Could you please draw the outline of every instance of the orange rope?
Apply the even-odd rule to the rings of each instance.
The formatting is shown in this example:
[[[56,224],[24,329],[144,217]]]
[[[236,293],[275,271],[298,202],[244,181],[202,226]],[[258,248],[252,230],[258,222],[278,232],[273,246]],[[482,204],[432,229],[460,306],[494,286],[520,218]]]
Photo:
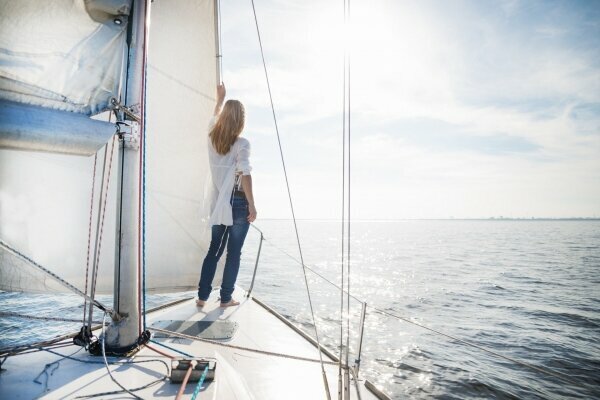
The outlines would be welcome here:
[[[155,352],[171,359],[175,359],[177,357],[168,354],[160,350],[153,347],[148,344],[144,345],[151,350]]]
[[[193,362],[190,362],[190,365],[183,380],[180,388],[175,399],[175,400],[179,400],[183,394],[189,378],[195,365],[195,361],[191,361]]]

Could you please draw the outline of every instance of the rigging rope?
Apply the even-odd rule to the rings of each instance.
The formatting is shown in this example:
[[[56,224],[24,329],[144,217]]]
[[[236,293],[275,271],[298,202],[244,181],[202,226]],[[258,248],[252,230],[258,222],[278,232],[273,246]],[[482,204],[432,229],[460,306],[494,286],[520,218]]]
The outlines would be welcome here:
[[[81,346],[74,352],[69,355],[65,356],[58,360],[52,362],[45,365],[43,371],[32,381],[41,385],[42,383],[39,378],[45,375],[46,379],[45,379],[43,388],[42,393],[48,392],[48,383],[50,378],[53,374],[59,367],[61,361],[68,357],[72,358],[76,354],[82,350]],[[52,366],[54,368],[48,373],[48,372]]]
[[[144,400],[126,388],[114,378],[110,370],[107,359],[106,355],[105,346],[105,341],[106,341],[105,337],[104,326],[106,322],[106,312],[104,315],[104,320],[102,326],[102,332],[100,337],[102,353],[103,358],[106,369],[112,381],[120,387],[124,391],[128,393],[138,400]],[[168,366],[167,369],[168,372]]]
[[[428,327],[410,320],[408,318],[396,315],[387,311],[369,306],[368,307],[381,314],[401,320],[440,335],[454,340],[462,344],[473,347],[511,362],[534,370],[563,380],[574,385],[579,385],[579,383],[574,381],[569,377],[563,374],[525,362],[506,356],[488,349],[482,346],[460,339],[456,337]]]
[[[272,94],[268,74],[260,32],[254,0],[251,0],[252,7],[260,49],[263,67],[265,75],[270,102],[278,142],[278,143],[283,169],[290,206],[293,219],[298,248],[301,261],[303,268],[303,272],[313,324],[315,329],[315,339],[320,347],[320,343],[316,320],[308,283],[300,241],[290,188],[281,142],[277,121]],[[319,356],[326,395],[328,400],[331,399],[321,351],[319,349]]]
[[[42,316],[23,314],[15,312],[5,311],[0,311],[0,317],[14,317],[18,318],[29,319],[49,321],[72,322],[81,322],[81,320],[72,318],[65,318],[46,316]],[[95,324],[99,324],[102,322],[96,321],[91,321]]]
[[[188,340],[198,341],[223,347],[251,352],[259,354],[271,356],[310,362],[317,363],[322,363],[328,365],[338,365],[337,361],[324,361],[322,359],[315,359],[287,354],[245,347],[216,341],[199,337],[153,327],[149,327],[150,330],[184,339],[190,339]],[[323,352],[319,349],[319,353]]]
[[[135,392],[150,387],[168,379],[169,367],[165,361],[159,359],[122,361],[112,361],[108,362],[106,358],[102,361],[92,361],[84,359],[81,359],[66,355],[44,348],[40,350],[62,357],[58,362],[62,361],[62,359],[67,359],[85,364],[105,364],[108,370],[108,365],[128,365],[137,366],[138,364],[156,362],[162,363],[167,370],[167,374],[145,385],[133,389],[129,389],[128,392]],[[110,392],[105,392],[75,397],[79,399],[111,395],[121,393],[124,391],[114,391]]]
[[[263,236],[263,240],[269,245],[300,265],[302,265],[301,261],[296,258],[287,252],[276,245],[275,245],[273,241]],[[305,268],[339,290],[344,290],[340,286],[324,276],[312,268],[305,264]],[[355,296],[351,294],[350,295],[351,298],[361,303],[365,303]],[[345,294],[348,294],[348,292],[344,291]]]
[[[65,339],[72,338],[74,334],[72,335],[63,335],[61,338],[48,341],[44,341],[29,345],[10,348],[6,348],[0,349],[0,357],[4,359],[0,363],[0,370],[3,363],[8,357],[39,352],[44,351],[49,348],[53,348],[57,349],[60,348],[69,347],[73,345],[72,341],[64,342]],[[58,340],[61,343],[57,343]]]
[[[99,228],[102,215],[102,199],[103,195],[105,178],[108,147],[108,142],[103,146],[104,150],[104,154],[102,164],[102,171],[100,181],[100,190],[97,209],[98,208],[96,219],[95,240],[93,254],[92,269],[91,273],[92,277],[90,284],[90,294],[91,298],[95,298],[95,270],[97,267],[96,261],[98,253]],[[93,308],[91,307],[83,311],[88,313],[88,321],[91,321],[92,318]],[[89,322],[86,324],[84,321],[84,327],[90,325]],[[87,283],[86,285],[86,294],[87,292]],[[82,332],[83,334],[83,327]]]
[[[208,372],[209,367],[208,363],[205,368],[197,385],[196,386],[191,398],[191,400],[195,400],[196,399],[205,380]]]
[[[218,39],[216,48],[217,54],[216,56],[218,60],[218,72],[217,70],[218,76],[218,83],[223,83],[224,79],[223,78],[223,73],[222,62],[223,56],[222,43],[223,43],[222,39],[221,8],[221,4],[220,0],[217,0],[216,5],[217,22],[217,26],[218,32],[217,31]]]
[[[61,284],[71,291],[83,297],[89,301],[97,307],[103,311],[108,312],[113,318],[117,315],[111,308],[104,305],[83,292],[74,286],[51,271],[36,262],[32,259],[17,250],[2,240],[0,238],[0,246],[27,263],[37,268],[47,275]]]
[[[94,195],[96,179],[96,174],[97,158],[98,154],[96,151],[94,157],[91,194],[90,207],[89,223],[88,228],[88,241],[87,252],[86,265],[85,282],[84,289],[87,296],[88,284],[90,255],[91,249],[91,239],[92,227],[93,211]],[[85,318],[87,311],[87,300],[84,298],[83,316],[82,320],[82,324],[85,325]]]
[[[485,347],[460,339],[456,337],[428,327],[413,321],[406,317],[399,316],[387,311],[378,308],[371,305],[367,305],[367,308],[374,312],[409,323],[436,334],[449,338],[467,346],[473,347],[488,353],[502,358],[514,363],[534,370],[545,374],[565,380],[570,383],[575,384],[579,384],[570,379],[566,376],[560,373],[515,359],[487,349]],[[300,265],[300,261],[288,253],[284,250],[273,244],[273,242],[267,238],[263,238],[265,242]],[[339,290],[343,290],[342,288],[324,276],[307,266],[305,268]],[[363,304],[365,303],[360,299],[346,291],[345,293],[350,295],[351,298]]]
[[[104,183],[104,176],[103,178],[101,190],[99,198],[102,202],[102,195],[104,192],[104,198],[102,208],[98,213],[98,218],[100,223],[99,232],[97,231],[94,261],[93,274],[94,275],[91,283],[91,291],[90,296],[93,300],[95,297],[96,286],[98,274],[102,240],[104,223],[106,211],[106,207],[111,174],[113,157],[116,138],[118,136],[114,135],[112,139],[112,143],[109,161],[108,173],[106,183]],[[93,315],[93,308],[89,307],[88,326],[91,326],[91,323]],[[107,155],[108,143],[105,149],[104,165],[103,170],[105,169],[107,160]]]
[[[138,285],[142,284],[138,289],[138,309],[142,314],[142,325],[139,330],[140,336],[146,329],[146,106],[147,64],[148,36],[148,28],[150,8],[150,3],[146,0],[145,13],[145,20],[143,54],[143,82],[141,90],[142,103],[141,114],[141,118],[142,124],[140,138],[141,166],[141,193],[139,201],[141,202],[141,219],[142,223],[141,232],[141,267],[138,264]],[[141,282],[139,281],[140,269],[141,269]],[[140,245],[139,238],[138,239],[138,245]]]
[[[85,290],[85,294],[87,294],[89,273],[91,246],[92,221],[93,217],[93,210],[94,196],[96,181],[96,172],[98,152],[96,152],[94,156],[94,160],[92,180],[92,185],[90,205],[90,211],[88,231],[88,244],[86,262],[85,284],[84,288]],[[106,164],[106,155],[107,143],[105,146],[105,153],[103,163],[101,190],[102,190],[104,182],[104,175]],[[87,306],[87,301],[84,297],[83,319],[82,323],[85,328],[86,325],[85,320],[85,316],[88,311]],[[112,122],[113,113],[109,113],[108,122]],[[96,241],[94,251],[94,255],[98,245],[97,239]],[[99,202],[98,211],[98,219],[100,215],[100,204]],[[98,225],[96,228],[96,236],[98,233]],[[95,285],[95,281],[92,281],[91,285]],[[91,306],[90,308],[90,321],[91,319]],[[102,191],[100,194],[100,202],[102,195]],[[112,150],[111,152],[111,162],[112,160]],[[114,145],[114,136],[113,138],[113,147]],[[88,323],[88,329],[91,323]]]
[[[157,344],[170,350],[178,353],[187,357],[193,358],[195,357],[187,353],[159,342],[152,339],[150,339],[150,342]],[[147,345],[146,345],[147,347],[149,346]]]
[[[71,339],[79,334],[77,333],[73,333],[71,334],[63,335],[50,339],[45,340],[38,342],[21,345],[14,347],[0,348],[0,357],[5,356],[10,356],[35,351],[42,351],[41,347],[54,346],[69,346],[73,344],[72,340],[67,343],[58,343],[66,340]],[[178,304],[193,299],[193,297],[189,297],[173,301],[153,308],[147,311],[148,313],[152,313]],[[99,324],[91,327],[91,331],[97,330],[101,328],[100,323],[102,322],[96,322]],[[0,315],[4,313],[8,315],[17,317],[21,316],[20,314],[14,315],[17,313],[2,312]],[[191,358],[192,356],[177,350],[171,349]],[[161,344],[163,346],[168,348],[168,346]]]
[[[346,161],[347,115],[347,102],[348,104],[347,92],[349,81],[347,74],[349,67],[347,37],[344,43],[343,66],[343,93],[342,98],[343,102],[342,111],[342,175],[341,240],[341,275],[340,279],[341,283],[340,294],[340,335],[338,377],[338,399],[342,399],[343,395],[342,388],[342,364],[344,347],[343,343],[344,331],[344,295],[345,261],[347,261],[349,270],[349,248],[347,258],[345,253],[346,227],[346,199],[349,201],[349,190],[346,198],[346,179],[347,177],[346,171],[347,159]],[[344,0],[344,25],[345,31],[347,34],[348,21],[349,17],[348,12],[348,0]],[[346,322],[349,330],[350,321],[348,314]],[[348,227],[348,247],[349,245],[349,225]],[[346,357],[345,361],[348,366],[348,358]],[[349,313],[349,297],[347,309]],[[349,291],[349,284],[348,287],[348,296],[350,296]],[[345,349],[348,351],[348,344]],[[349,336],[349,331],[347,331],[347,336]]]
[[[146,133],[146,115],[144,111],[143,117],[144,122],[142,132],[141,146],[142,158],[142,200],[142,231],[141,235],[142,239],[142,294],[143,311],[141,310],[143,318],[143,330],[146,330],[146,255],[146,139],[145,141]],[[144,87],[146,84],[146,68],[144,71]],[[146,97],[145,95],[143,100],[144,104],[144,110],[146,105]]]
[[[351,289],[350,285],[351,271],[351,53],[349,47],[347,50],[347,58],[346,62],[347,66],[347,129],[348,151],[348,162],[347,167],[348,171],[347,176],[348,176],[347,217],[347,301],[346,313],[347,311],[346,340],[346,346],[345,363],[348,367],[350,330],[350,295]],[[347,0],[347,12],[346,14],[347,26],[350,26],[350,0]],[[346,380],[345,384],[348,389],[349,383],[348,369],[346,370]],[[349,35],[351,31],[347,30],[346,34]],[[346,42],[348,42],[348,38],[346,38]]]

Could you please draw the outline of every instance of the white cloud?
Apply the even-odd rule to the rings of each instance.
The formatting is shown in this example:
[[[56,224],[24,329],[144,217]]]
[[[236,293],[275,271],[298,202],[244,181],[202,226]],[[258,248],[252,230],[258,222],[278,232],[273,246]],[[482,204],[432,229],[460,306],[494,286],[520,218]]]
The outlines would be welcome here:
[[[586,45],[568,46],[569,23],[559,26],[540,17],[527,23],[520,17],[521,4],[515,1],[502,3],[497,9],[474,2],[445,7],[422,2],[375,1],[353,7],[352,94],[356,173],[363,190],[355,193],[366,217],[398,217],[518,215],[599,215],[600,193],[599,188],[600,118],[597,109],[576,120],[573,113],[580,107],[600,103],[600,71],[596,47]],[[290,3],[274,1],[257,6],[273,93],[289,169],[305,217],[320,216],[336,203],[340,150],[343,30],[340,5],[321,2]],[[226,77],[229,88],[249,106],[248,129],[261,137],[253,152],[263,163],[265,180],[278,175],[278,149],[265,141],[273,132],[268,98],[250,9],[234,12],[233,24],[228,29],[230,36],[242,39],[226,43]],[[538,149],[520,153],[492,154],[474,149],[436,149],[413,142],[402,132],[402,121],[423,119],[455,127],[463,136],[476,138],[513,137]],[[274,217],[288,214],[273,186],[256,190]],[[396,212],[377,216],[389,197],[401,198]],[[573,187],[573,196],[555,196],[558,187]],[[376,127],[388,126],[384,133]],[[368,207],[373,200],[379,207]],[[331,125],[340,120],[339,128]]]

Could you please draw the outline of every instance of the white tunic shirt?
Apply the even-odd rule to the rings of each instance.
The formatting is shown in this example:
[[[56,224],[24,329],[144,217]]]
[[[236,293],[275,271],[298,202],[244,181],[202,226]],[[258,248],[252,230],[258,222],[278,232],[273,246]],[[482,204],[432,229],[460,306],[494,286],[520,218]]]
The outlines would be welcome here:
[[[250,175],[251,167],[249,162],[250,150],[250,142],[246,139],[239,136],[231,147],[228,153],[224,155],[219,154],[215,149],[209,135],[207,135],[208,145],[209,161],[212,181],[211,194],[211,212],[209,221],[209,225],[233,225],[231,201],[231,198],[234,187],[235,179],[238,174],[245,175]],[[212,117],[209,123],[208,132],[210,133],[216,122],[216,117]]]

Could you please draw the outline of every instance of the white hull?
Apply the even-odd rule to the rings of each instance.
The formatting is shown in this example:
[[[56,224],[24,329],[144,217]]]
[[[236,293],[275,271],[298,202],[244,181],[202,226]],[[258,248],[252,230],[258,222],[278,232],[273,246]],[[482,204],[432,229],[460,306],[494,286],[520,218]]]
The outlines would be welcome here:
[[[192,299],[147,315],[147,325],[163,320],[209,321],[224,320],[237,322],[238,327],[233,339],[221,343],[243,348],[234,348],[201,341],[178,338],[157,338],[149,346],[179,358],[183,356],[159,344],[163,344],[198,358],[204,357],[215,358],[217,362],[215,380],[203,384],[198,399],[326,399],[320,363],[295,359],[287,356],[302,357],[318,361],[319,355],[315,346],[253,299],[245,299],[239,307],[220,308],[214,292],[204,309],[198,309]],[[72,355],[77,360],[65,359],[45,351],[37,352],[9,357],[3,365],[4,370],[0,375],[0,399],[73,399],[78,397],[119,390],[108,374],[105,365],[84,363],[89,361],[98,362],[104,358],[89,355],[83,348],[73,345],[52,350],[64,355]],[[136,365],[111,365],[110,369],[116,380],[128,389],[143,386],[165,375],[167,370],[162,363],[153,362]],[[142,398],[175,398],[181,384],[171,383],[169,379],[135,393]],[[365,388],[363,381],[351,382],[351,399],[377,399],[375,395]],[[332,398],[337,398],[338,366],[327,364],[325,368]],[[170,358],[145,347],[132,357],[133,361],[156,359],[164,360],[170,366]],[[190,382],[186,386],[183,398],[190,399],[198,383]],[[95,398],[132,398],[127,392],[111,395],[105,395]],[[330,362],[335,361],[323,353],[323,361]],[[246,349],[275,353],[282,356],[265,354]],[[109,357],[108,361],[126,360]]]

